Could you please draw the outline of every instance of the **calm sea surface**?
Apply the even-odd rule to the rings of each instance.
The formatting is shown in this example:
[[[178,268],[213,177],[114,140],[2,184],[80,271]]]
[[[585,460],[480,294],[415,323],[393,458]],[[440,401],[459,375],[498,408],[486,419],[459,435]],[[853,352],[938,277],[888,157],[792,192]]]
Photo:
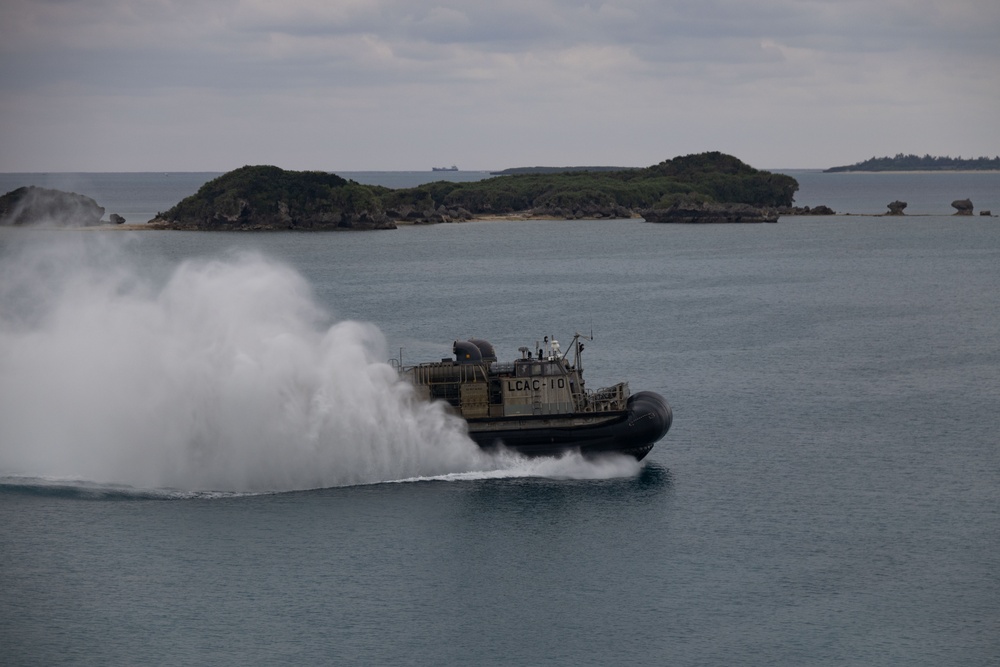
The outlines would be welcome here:
[[[791,172],[803,184],[796,202],[858,215],[783,219],[778,224],[687,226],[621,221],[480,222],[361,233],[265,234],[0,230],[0,663],[7,665],[256,665],[289,664],[539,665],[997,665],[1000,658],[1000,224],[995,217],[952,218],[950,201],[964,198],[1000,214],[1000,174],[830,174]],[[627,378],[633,390],[657,390],[674,406],[674,425],[641,466],[622,460],[491,460],[480,456],[442,412],[410,404],[382,362],[401,355],[407,364],[448,356],[454,338],[490,339],[503,359],[550,333],[566,343],[576,331],[591,335],[583,361],[592,388]],[[136,221],[176,203],[214,174],[57,175],[31,183],[5,173],[0,191],[28,184],[69,187]],[[909,218],[867,217],[897,198],[909,202]]]

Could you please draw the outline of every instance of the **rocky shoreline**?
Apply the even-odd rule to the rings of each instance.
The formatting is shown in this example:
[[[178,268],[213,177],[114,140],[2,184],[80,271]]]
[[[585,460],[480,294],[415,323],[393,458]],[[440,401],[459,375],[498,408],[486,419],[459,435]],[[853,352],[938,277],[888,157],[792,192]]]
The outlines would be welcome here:
[[[256,232],[279,231],[316,231],[373,230],[396,229],[394,222],[384,215],[363,212],[350,214],[333,212],[293,217],[289,214],[287,206],[278,205],[278,215],[260,214],[244,202],[236,215],[228,215],[217,213],[206,220],[179,220],[157,217],[147,223],[146,227],[150,229],[165,229],[195,231],[241,231]]]
[[[777,223],[780,214],[776,208],[758,207],[745,204],[724,204],[698,202],[694,203],[675,204],[667,208],[645,210],[640,214],[648,222],[690,224],[747,223]]]
[[[834,210],[824,205],[812,207],[759,207],[746,204],[699,203],[675,204],[666,208],[655,208],[633,209],[617,205],[590,205],[577,208],[549,207],[540,207],[500,214],[475,214],[461,207],[418,210],[413,208],[389,209],[386,214],[396,225],[415,225],[470,221],[475,220],[569,220],[586,219],[590,220],[639,218],[649,222],[681,224],[774,223],[782,216],[828,216],[837,215]]]

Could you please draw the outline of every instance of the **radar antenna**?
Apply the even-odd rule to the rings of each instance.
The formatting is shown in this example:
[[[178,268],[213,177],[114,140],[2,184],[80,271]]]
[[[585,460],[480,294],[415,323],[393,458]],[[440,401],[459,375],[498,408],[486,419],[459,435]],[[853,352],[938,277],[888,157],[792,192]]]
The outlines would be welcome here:
[[[573,339],[571,346],[574,353],[574,367],[582,372],[582,353],[584,349],[584,345],[580,339],[593,340],[593,333],[591,329],[591,333],[589,336],[576,332]],[[564,359],[570,353],[568,348],[563,356]]]

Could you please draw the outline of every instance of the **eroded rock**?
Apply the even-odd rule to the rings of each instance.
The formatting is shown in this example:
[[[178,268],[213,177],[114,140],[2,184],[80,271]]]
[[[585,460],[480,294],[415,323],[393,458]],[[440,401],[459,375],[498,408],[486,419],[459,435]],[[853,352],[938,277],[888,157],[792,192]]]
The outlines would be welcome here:
[[[897,200],[887,204],[889,211],[886,215],[897,216],[905,215],[903,211],[907,206],[907,202]]]
[[[957,212],[953,215],[973,215],[973,204],[970,199],[965,199],[963,200],[956,200],[951,203],[951,206],[955,208]]]

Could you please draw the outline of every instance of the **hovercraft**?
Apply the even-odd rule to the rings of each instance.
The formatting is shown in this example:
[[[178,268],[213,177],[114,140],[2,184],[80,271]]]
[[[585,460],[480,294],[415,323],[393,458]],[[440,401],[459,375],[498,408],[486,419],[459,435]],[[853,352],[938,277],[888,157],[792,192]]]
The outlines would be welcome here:
[[[445,401],[468,425],[468,435],[483,449],[507,448],[529,456],[552,456],[575,450],[588,457],[614,453],[626,454],[641,460],[668,431],[672,422],[672,410],[663,397],[649,390],[631,394],[627,381],[592,391],[587,389],[583,379],[581,334],[576,334],[565,353],[554,338],[546,336],[543,344],[519,348],[521,357],[511,362],[499,362],[492,344],[480,338],[453,342],[454,357],[407,367],[398,364],[401,376],[410,382],[423,399]]]

